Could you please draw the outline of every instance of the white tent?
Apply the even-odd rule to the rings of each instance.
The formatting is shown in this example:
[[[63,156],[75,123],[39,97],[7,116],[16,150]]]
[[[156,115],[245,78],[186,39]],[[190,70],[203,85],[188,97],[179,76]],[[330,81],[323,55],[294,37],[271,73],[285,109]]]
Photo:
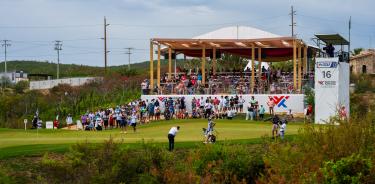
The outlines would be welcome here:
[[[245,67],[244,70],[245,72],[247,68],[250,68],[251,70],[252,64],[251,60],[250,59],[248,63]],[[266,62],[262,62],[261,64],[262,68],[264,65],[265,69],[267,69],[269,68],[269,64]],[[256,61],[255,60],[255,64],[258,64],[260,62]],[[255,68],[256,70],[258,69],[256,68]]]
[[[255,28],[247,26],[229,26],[231,27],[227,27],[221,28],[195,37],[192,39],[251,39],[266,38],[270,38],[281,37],[281,36]]]

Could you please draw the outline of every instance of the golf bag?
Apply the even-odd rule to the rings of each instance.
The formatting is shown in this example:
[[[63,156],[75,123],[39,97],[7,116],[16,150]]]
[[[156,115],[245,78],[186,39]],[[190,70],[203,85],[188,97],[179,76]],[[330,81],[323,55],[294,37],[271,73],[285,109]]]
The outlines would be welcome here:
[[[169,109],[170,108],[165,108],[164,115],[165,120],[170,120],[171,118],[171,113]]]
[[[213,131],[207,132],[207,129],[206,128],[202,128],[203,132],[204,135],[208,142],[209,143],[215,143],[216,141],[216,134],[215,136]]]

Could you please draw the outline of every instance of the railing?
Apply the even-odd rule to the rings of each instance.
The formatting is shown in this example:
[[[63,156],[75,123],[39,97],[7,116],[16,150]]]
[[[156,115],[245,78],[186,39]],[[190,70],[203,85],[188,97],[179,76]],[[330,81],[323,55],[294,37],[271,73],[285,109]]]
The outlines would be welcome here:
[[[223,82],[211,82],[212,85],[209,84],[204,87],[197,87],[199,86],[189,88],[185,87],[179,88],[176,83],[161,83],[161,88],[157,88],[153,90],[146,90],[144,94],[163,95],[171,95],[169,94],[178,95],[195,95],[208,94],[213,95],[228,94],[294,94],[298,92],[293,89],[293,82],[290,80],[284,81],[275,82],[271,85],[266,82],[268,81],[263,81],[255,86],[253,93],[251,93],[250,83],[248,82],[237,83],[238,85],[231,84],[227,84]],[[307,86],[312,87],[313,81],[307,78],[302,80],[302,86]]]

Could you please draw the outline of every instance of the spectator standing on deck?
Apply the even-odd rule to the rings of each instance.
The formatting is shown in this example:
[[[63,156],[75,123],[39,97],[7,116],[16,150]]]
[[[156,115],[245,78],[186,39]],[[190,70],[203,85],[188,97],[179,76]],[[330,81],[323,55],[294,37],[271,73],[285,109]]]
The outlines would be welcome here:
[[[147,95],[147,90],[148,88],[146,80],[144,80],[141,84],[142,93],[143,95]]]
[[[168,135],[169,145],[169,151],[173,151],[174,147],[174,139],[180,128],[179,126],[175,127],[172,127],[169,131]]]

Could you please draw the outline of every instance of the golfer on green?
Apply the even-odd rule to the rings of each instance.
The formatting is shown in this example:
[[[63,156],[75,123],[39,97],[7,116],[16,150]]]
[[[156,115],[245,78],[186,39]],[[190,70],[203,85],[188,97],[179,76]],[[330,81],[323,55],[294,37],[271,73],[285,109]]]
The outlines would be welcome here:
[[[169,146],[169,151],[172,151],[174,148],[174,139],[176,135],[180,128],[179,126],[175,127],[172,127],[169,132],[168,134]]]

